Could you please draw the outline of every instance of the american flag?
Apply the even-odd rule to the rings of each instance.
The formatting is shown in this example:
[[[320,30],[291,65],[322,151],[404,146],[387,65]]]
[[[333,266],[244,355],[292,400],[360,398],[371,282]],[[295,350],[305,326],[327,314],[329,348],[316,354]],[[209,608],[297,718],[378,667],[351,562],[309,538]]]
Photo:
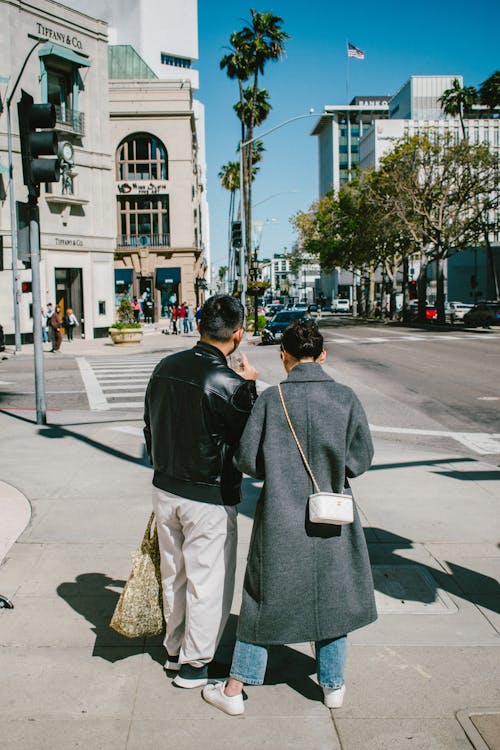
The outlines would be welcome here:
[[[362,50],[358,48],[349,42],[348,41],[347,49],[347,53],[348,57],[352,57],[360,60],[364,60],[365,54]]]

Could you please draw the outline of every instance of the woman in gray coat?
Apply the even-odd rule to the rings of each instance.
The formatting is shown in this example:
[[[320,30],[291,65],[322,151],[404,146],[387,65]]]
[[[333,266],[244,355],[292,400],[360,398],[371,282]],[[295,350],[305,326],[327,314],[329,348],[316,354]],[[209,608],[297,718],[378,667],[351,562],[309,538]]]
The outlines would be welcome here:
[[[246,572],[236,645],[228,682],[205,686],[203,693],[204,699],[231,715],[244,713],[242,684],[263,684],[267,662],[267,647],[276,644],[315,641],[318,681],[324,692],[324,702],[330,708],[341,707],[345,691],[344,679],[347,633],[376,620],[372,577],[363,530],[355,508],[353,524],[341,526],[312,523],[308,519],[307,497],[315,491],[287,422],[277,387],[270,387],[258,398],[243,434],[236,460],[242,472],[264,481],[255,516]],[[321,334],[313,322],[299,322],[286,329],[282,340],[281,357],[289,377],[282,383],[282,393],[294,428],[320,488],[325,492],[341,492],[350,477],[358,476],[369,468],[373,455],[373,446],[364,410],[352,389],[334,381],[321,367],[326,357]]]

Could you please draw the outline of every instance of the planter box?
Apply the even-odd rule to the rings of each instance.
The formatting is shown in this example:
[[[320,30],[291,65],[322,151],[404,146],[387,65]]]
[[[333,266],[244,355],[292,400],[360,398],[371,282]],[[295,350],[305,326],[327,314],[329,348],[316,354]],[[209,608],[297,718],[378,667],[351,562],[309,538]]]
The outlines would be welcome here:
[[[124,328],[120,329],[110,328],[108,330],[114,344],[138,344],[142,342],[143,333],[142,329],[132,328]]]

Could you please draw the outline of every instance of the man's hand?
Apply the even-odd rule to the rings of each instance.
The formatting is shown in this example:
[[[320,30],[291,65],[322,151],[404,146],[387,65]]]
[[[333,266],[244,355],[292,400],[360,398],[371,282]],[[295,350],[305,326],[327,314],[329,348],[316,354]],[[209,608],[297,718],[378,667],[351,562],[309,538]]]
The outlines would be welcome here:
[[[241,353],[241,367],[238,372],[244,379],[256,381],[258,373],[255,367],[250,364],[245,354]]]

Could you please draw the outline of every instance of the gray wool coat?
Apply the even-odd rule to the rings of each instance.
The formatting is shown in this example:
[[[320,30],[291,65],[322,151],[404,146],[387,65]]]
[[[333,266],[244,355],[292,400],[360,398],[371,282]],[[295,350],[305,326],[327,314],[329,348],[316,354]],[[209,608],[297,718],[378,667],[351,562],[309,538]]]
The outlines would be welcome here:
[[[238,640],[263,645],[305,642],[336,638],[376,620],[373,583],[365,539],[357,511],[353,524],[342,526],[311,524],[308,519],[307,498],[315,490],[303,463],[284,414],[277,387],[270,387],[257,400],[242,436],[236,460],[240,470],[255,478],[265,480],[257,506],[246,569],[238,630]],[[282,385],[283,395],[295,430],[321,490],[341,492],[346,478],[358,476],[369,468],[373,455],[373,446],[365,413],[357,397],[350,388],[334,381],[318,363],[297,364]]]

